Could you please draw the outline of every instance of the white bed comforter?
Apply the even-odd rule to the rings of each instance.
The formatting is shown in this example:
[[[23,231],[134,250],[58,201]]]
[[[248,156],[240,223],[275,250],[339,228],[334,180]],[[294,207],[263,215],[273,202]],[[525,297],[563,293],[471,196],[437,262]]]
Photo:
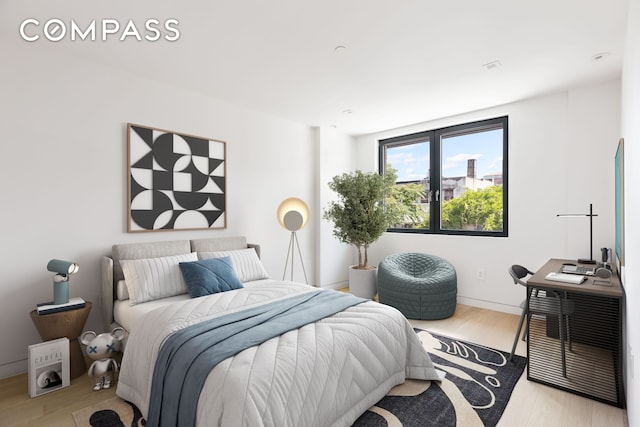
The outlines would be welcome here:
[[[289,332],[246,350],[218,364],[210,373],[200,396],[197,417],[199,426],[350,426],[360,415],[384,396],[394,386],[403,382],[406,378],[435,380],[439,379],[430,359],[407,320],[396,309],[374,302],[365,302],[317,322]],[[311,290],[316,288],[289,282],[265,281],[255,285],[248,284],[242,289],[174,303],[148,313],[131,329],[123,361],[116,395],[136,404],[146,419],[153,371],[157,354],[165,338],[174,331],[210,318]]]

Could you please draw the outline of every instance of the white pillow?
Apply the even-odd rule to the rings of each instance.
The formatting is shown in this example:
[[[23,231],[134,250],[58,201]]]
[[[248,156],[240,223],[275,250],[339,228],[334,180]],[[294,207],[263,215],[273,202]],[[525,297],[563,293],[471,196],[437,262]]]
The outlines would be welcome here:
[[[127,300],[129,299],[129,295],[128,290],[126,286],[126,282],[123,280],[119,280],[117,283],[116,287],[116,291],[117,299],[121,301]]]
[[[197,254],[195,253],[155,258],[130,260],[122,260],[120,261],[129,295],[130,306],[140,303],[182,294],[187,293],[188,291],[179,268],[179,263],[184,262],[197,261]]]
[[[245,282],[269,278],[269,276],[258,257],[254,248],[246,248],[248,249],[243,249],[227,251],[209,252],[198,252],[199,259],[215,258],[230,257],[233,267],[241,282]]]

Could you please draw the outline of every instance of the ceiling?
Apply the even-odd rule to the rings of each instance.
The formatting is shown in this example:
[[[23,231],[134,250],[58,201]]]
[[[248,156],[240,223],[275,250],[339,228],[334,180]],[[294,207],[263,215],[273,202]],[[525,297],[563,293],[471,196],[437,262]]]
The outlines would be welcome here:
[[[193,0],[182,2],[175,0],[114,0],[100,3],[89,0],[3,0],[0,4],[0,36],[15,43],[62,50],[73,55],[252,109],[311,126],[333,126],[345,133],[355,135],[379,131],[471,111],[619,77],[621,72],[629,0],[452,0],[446,1],[424,0]],[[179,40],[137,41],[133,36],[119,42],[119,33],[102,42],[99,29],[96,41],[71,41],[68,36],[56,44],[42,37],[32,44],[20,39],[18,27],[27,18],[39,19],[41,26],[28,28],[35,34],[53,17],[85,27],[93,20],[115,19],[124,27],[131,18],[143,37],[146,19],[178,19]],[[608,53],[600,60],[593,60],[594,55]],[[498,60],[497,67],[483,67]]]

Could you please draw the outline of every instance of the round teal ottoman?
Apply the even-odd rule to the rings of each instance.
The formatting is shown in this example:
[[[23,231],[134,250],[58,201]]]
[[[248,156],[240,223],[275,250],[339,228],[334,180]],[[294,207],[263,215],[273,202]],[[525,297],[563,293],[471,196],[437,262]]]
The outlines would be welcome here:
[[[411,252],[413,253],[400,253],[387,256],[380,263],[378,269],[378,292],[379,302],[396,308],[408,318],[426,320],[434,320],[449,317],[455,312],[457,292],[457,278],[455,269],[449,261],[433,255]]]

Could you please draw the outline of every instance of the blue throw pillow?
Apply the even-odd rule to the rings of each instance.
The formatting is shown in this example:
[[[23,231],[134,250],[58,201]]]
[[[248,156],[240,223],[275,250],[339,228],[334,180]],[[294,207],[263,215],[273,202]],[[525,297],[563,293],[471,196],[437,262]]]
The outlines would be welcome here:
[[[243,288],[242,284],[234,271],[230,257],[214,258],[190,262],[180,262],[179,266],[190,295],[193,298],[236,289]]]

